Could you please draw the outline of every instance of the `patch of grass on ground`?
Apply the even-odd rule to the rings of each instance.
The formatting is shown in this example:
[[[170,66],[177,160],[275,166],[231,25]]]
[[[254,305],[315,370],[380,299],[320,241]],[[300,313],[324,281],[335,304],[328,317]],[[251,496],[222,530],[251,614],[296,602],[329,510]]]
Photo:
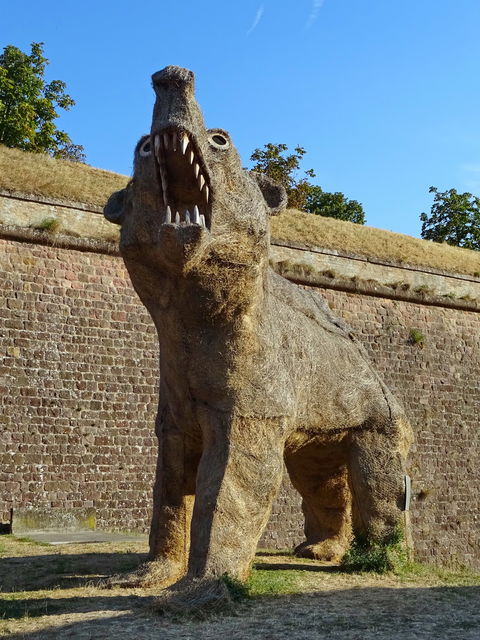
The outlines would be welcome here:
[[[367,539],[356,538],[342,560],[340,570],[349,573],[365,573],[390,574],[403,583],[423,583],[427,581],[432,584],[446,585],[480,585],[480,573],[472,571],[467,568],[461,568],[451,569],[415,562],[409,559],[408,553],[403,543],[403,536],[401,531],[397,530],[383,543],[373,542]]]
[[[38,546],[49,547],[53,546],[48,543],[43,542],[34,540],[28,537],[18,537],[12,534],[8,534],[7,539],[11,540],[15,543],[24,543],[28,544],[32,546]],[[5,549],[5,545],[3,545],[3,549]]]
[[[396,530],[385,540],[381,542],[373,541],[367,538],[361,537],[356,537],[352,543],[350,548],[342,559],[341,568],[346,571],[351,572],[366,572],[385,573],[391,571],[404,570],[408,563],[408,556],[407,551],[403,543],[403,535],[400,530]]]
[[[273,571],[271,570],[253,569],[247,584],[248,592],[249,597],[253,597],[269,595],[293,593],[297,591],[302,578],[304,575],[304,571],[282,569]]]
[[[223,579],[229,590],[231,596],[234,601],[238,601],[245,598],[249,598],[294,593],[299,590],[299,586],[303,573],[302,571],[281,569],[276,571],[253,568],[249,578],[245,584],[226,575]]]
[[[480,573],[473,571],[466,567],[462,568],[453,569],[438,567],[432,565],[409,562],[402,567],[397,568],[394,575],[403,583],[423,583],[427,582],[447,586],[480,586]]]

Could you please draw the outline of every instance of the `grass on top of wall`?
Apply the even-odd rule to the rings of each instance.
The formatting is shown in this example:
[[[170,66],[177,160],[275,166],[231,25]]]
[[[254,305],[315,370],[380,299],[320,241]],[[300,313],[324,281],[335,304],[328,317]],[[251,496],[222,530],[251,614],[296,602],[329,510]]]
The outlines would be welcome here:
[[[81,163],[54,159],[44,153],[32,153],[10,148],[0,145],[0,189],[4,191],[33,195],[103,207],[111,193],[124,187],[128,181],[128,177],[115,173],[94,168]]]
[[[437,269],[480,277],[480,252],[424,240],[402,234],[325,217],[304,213],[297,210],[288,210],[279,216],[273,217],[271,221],[272,237],[283,242],[290,242],[308,247],[318,247],[373,258],[390,262]]]
[[[287,210],[279,216],[271,217],[272,239],[310,247],[319,247],[392,262],[432,268],[480,277],[480,252],[468,250],[423,240],[405,235],[371,227],[305,213],[295,210]],[[44,154],[28,153],[0,145],[0,190],[30,194],[102,207],[111,193],[124,187],[129,180],[126,176],[94,168],[84,164],[54,159]]]

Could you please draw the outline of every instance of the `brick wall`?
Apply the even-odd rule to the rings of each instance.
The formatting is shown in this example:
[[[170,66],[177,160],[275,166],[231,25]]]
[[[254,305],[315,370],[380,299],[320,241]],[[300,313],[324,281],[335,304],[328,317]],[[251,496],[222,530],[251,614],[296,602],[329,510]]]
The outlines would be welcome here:
[[[150,506],[150,486],[156,446],[152,431],[156,405],[158,358],[154,330],[147,314],[136,298],[119,258],[98,254],[3,240],[0,244],[0,286],[5,300],[0,307],[1,356],[0,367],[1,426],[0,453],[1,508],[5,520],[10,505],[17,511],[30,507],[40,512],[50,509],[68,514],[94,508],[98,526],[126,529],[145,528]]]
[[[91,524],[92,513],[99,528],[147,530],[156,447],[153,431],[157,389],[157,345],[151,321],[134,293],[120,259],[111,255],[4,239],[0,241],[0,284],[4,299],[0,309],[0,399],[2,410],[0,417],[0,512],[6,520],[11,505],[18,512],[58,514],[63,523],[76,512]],[[478,344],[480,317],[479,312],[371,295],[324,289],[331,306],[354,327],[381,374],[404,405],[417,434],[409,468],[414,479],[412,517],[417,557],[446,565],[458,563],[480,568],[479,511],[479,476],[480,458],[478,430],[480,359]],[[300,542],[302,528],[299,499],[286,479],[260,545],[282,548]],[[409,338],[413,327],[423,333],[424,340],[413,345]]]

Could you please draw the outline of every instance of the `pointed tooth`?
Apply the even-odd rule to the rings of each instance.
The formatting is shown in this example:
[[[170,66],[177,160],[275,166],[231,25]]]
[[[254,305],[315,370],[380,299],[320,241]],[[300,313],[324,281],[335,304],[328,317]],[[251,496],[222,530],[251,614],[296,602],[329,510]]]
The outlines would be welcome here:
[[[200,191],[202,190],[204,185],[205,185],[205,180],[203,174],[200,174],[199,179],[199,183]]]
[[[199,174],[200,168],[197,162],[196,164],[195,162],[194,167],[195,176],[197,179]]]
[[[173,133],[172,136],[172,148],[175,152],[177,150],[177,146],[178,138],[176,133]]]
[[[189,155],[189,161],[191,165],[192,165],[194,161],[195,155],[193,150],[190,150]]]
[[[190,226],[191,220],[190,212],[187,210],[186,210],[185,215],[185,223]]]
[[[206,228],[205,216],[202,213],[200,216],[200,224],[204,227]]]
[[[175,215],[175,224],[178,225],[180,224],[180,215],[178,211],[177,211]]]
[[[160,145],[160,136],[158,135],[156,135],[154,140],[154,144],[155,154],[157,156],[159,155]]]
[[[198,207],[199,206],[195,205],[194,210],[194,223],[197,224],[201,224],[200,216]]]
[[[169,146],[169,137],[167,133],[165,133],[162,135],[163,141],[163,145],[164,143],[165,150],[168,150]]]
[[[164,205],[167,206],[168,204],[167,195],[165,191],[163,193],[163,197]]]
[[[181,148],[182,154],[185,154],[189,141],[188,135],[184,133],[182,137],[181,144]]]
[[[170,206],[167,206],[166,213],[165,223],[170,224],[172,220],[172,215]]]
[[[164,195],[166,195],[167,189],[167,182],[166,173],[163,167],[160,167],[161,178],[162,188]]]
[[[209,200],[209,188],[207,184],[205,187],[205,193],[206,201],[208,204]]]

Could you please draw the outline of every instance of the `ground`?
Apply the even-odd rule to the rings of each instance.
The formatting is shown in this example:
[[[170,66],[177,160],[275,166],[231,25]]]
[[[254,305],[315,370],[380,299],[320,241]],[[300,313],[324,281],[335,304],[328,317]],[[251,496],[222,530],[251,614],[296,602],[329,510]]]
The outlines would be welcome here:
[[[97,583],[112,572],[130,570],[145,558],[146,548],[145,541],[61,545],[53,546],[4,535],[0,539],[0,637],[30,640],[74,638],[80,640],[110,638],[117,640],[137,638],[143,640],[207,640],[225,637],[230,640],[256,638],[263,640],[286,638],[293,640],[308,638],[338,640],[442,639],[473,640],[480,638],[480,575],[463,570],[455,572],[416,566],[400,575],[347,574],[333,566],[272,552],[259,552],[249,585],[250,597],[237,603],[235,615],[215,616],[205,620],[173,619],[158,616],[150,611],[156,590],[102,590]]]

